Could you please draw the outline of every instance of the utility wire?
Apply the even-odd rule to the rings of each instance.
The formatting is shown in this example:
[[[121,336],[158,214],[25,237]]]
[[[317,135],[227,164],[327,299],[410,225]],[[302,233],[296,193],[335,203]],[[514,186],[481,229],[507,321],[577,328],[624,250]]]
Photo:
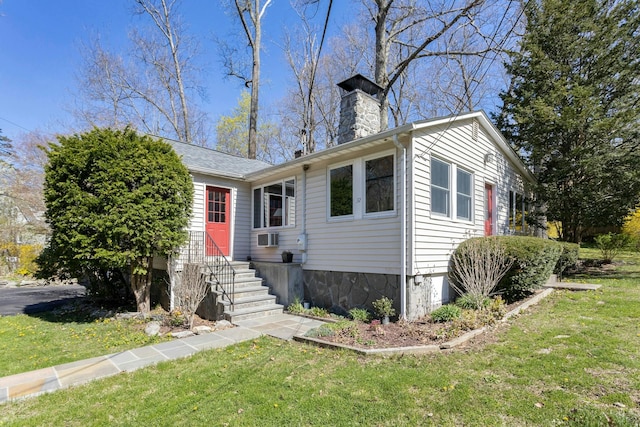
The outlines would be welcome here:
[[[14,122],[3,117],[0,117],[0,120],[2,120],[12,125],[24,130],[28,132],[31,132],[31,130],[24,127]]]

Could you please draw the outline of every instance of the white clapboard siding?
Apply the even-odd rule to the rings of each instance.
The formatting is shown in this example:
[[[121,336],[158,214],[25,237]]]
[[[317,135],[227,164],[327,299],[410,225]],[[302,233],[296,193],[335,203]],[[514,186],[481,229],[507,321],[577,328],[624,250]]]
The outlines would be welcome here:
[[[514,167],[504,156],[482,126],[478,126],[477,138],[474,137],[473,120],[469,119],[448,125],[428,128],[424,131],[414,135],[414,153],[412,165],[413,169],[414,187],[413,205],[414,213],[414,233],[412,245],[413,265],[416,270],[424,274],[441,274],[446,273],[451,254],[460,242],[472,236],[480,236],[484,234],[484,211],[485,183],[493,184],[496,201],[496,230],[499,234],[507,229],[509,190],[522,191],[522,180],[516,172]],[[430,157],[435,157],[473,174],[472,221],[464,221],[431,214],[430,183]],[[485,164],[485,156],[489,153],[493,154],[493,161]],[[455,188],[451,188],[451,198],[456,197]]]
[[[390,150],[395,153],[394,145],[390,143],[373,151],[369,150],[356,157],[352,154],[347,154],[336,161],[314,163],[307,173],[306,184],[306,222],[307,244],[305,270],[319,270],[389,274],[398,274],[400,270],[400,243],[401,233],[398,205],[393,215],[382,217],[364,217],[360,219],[340,220],[328,219],[327,210],[327,180],[328,168],[335,164]],[[302,261],[302,253],[295,242],[302,231],[301,225],[303,209],[302,200],[302,170],[296,177],[296,227],[269,228],[252,231],[252,258],[269,261],[279,261],[282,250],[291,250],[294,254],[294,262]],[[279,248],[257,248],[257,234],[276,231],[279,235]],[[398,166],[400,155],[396,152],[396,206],[399,200],[400,170]],[[272,181],[268,180],[263,182],[254,182],[254,187],[265,185]],[[273,177],[280,180],[288,177]],[[361,185],[355,181],[354,185]]]
[[[211,186],[231,189],[231,234],[230,239],[232,258],[239,260],[245,260],[250,254],[250,230],[251,226],[250,221],[251,217],[250,210],[250,185],[245,182],[228,179],[214,177],[193,173],[194,193],[194,201],[189,229],[192,231],[204,231],[205,227],[205,209],[206,187]]]

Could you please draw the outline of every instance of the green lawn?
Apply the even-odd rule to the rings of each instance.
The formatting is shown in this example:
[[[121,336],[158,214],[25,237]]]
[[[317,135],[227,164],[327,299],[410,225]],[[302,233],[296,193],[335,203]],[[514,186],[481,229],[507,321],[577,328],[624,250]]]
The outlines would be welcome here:
[[[337,425],[415,426],[420,425],[522,426],[589,425],[638,426],[640,422],[640,264],[636,255],[619,269],[589,280],[604,284],[600,291],[574,293],[563,291],[557,292],[502,328],[496,342],[478,349],[426,355],[388,358],[364,358],[345,351],[332,351],[298,343],[266,338],[223,349],[199,353],[189,359],[165,363],[130,374],[119,375],[68,390],[3,405],[0,412],[0,425],[38,426],[43,425],[226,425],[230,426]]]
[[[87,316],[70,313],[41,313],[30,315],[0,316],[0,377],[106,354],[146,345],[161,341],[156,337],[148,337],[140,327],[140,321],[104,319],[94,320]]]

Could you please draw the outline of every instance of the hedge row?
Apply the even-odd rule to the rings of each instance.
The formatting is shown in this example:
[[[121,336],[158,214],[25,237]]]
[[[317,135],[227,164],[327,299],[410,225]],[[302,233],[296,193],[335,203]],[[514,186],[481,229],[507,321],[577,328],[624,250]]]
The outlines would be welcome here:
[[[514,260],[512,267],[499,283],[496,291],[502,294],[507,302],[518,300],[528,295],[545,284],[552,273],[561,274],[569,267],[575,264],[578,258],[579,245],[525,236],[497,236],[492,238],[496,238],[504,246],[506,255]]]

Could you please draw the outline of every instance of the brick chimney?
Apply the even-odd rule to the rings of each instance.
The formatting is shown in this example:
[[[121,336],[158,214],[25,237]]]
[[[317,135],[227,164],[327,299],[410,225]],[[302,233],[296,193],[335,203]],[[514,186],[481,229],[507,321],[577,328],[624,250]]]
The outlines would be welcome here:
[[[341,99],[340,112],[340,119],[337,139],[337,143],[340,144],[378,133],[380,130],[380,101],[376,98],[383,89],[372,81],[359,74],[358,74],[338,84],[339,87],[345,91]]]

